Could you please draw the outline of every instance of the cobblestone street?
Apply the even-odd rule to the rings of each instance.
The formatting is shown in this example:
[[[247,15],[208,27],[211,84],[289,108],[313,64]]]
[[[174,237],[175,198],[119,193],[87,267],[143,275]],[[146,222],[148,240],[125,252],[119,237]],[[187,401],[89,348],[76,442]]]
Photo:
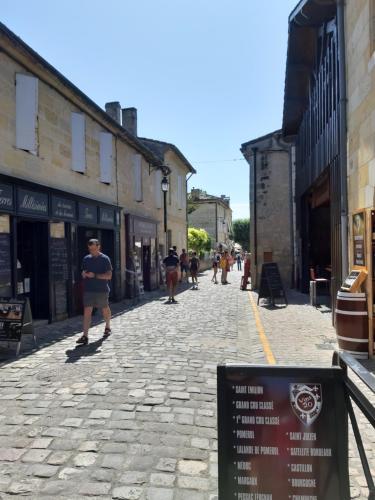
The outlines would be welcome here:
[[[239,290],[241,272],[234,271],[229,278],[231,285],[212,285],[209,272],[201,276],[198,292],[185,287],[178,296],[178,304],[165,304],[165,297],[156,294],[153,299],[131,307],[118,304],[114,306],[113,335],[105,341],[100,340],[104,325],[100,324],[91,329],[90,345],[76,348],[75,341],[80,330],[80,318],[42,327],[39,332],[39,349],[33,352],[25,350],[19,358],[5,361],[1,367],[0,414],[0,498],[86,498],[141,500],[211,500],[217,499],[216,378],[216,364],[227,362],[248,362],[262,364],[267,362],[259,337],[250,294]],[[336,341],[330,316],[302,303],[300,294],[291,293],[289,307],[282,309],[257,308],[277,364],[330,365]],[[357,454],[351,449],[351,472],[354,498],[366,498],[365,484]],[[367,437],[367,449],[375,467],[374,431],[362,421],[360,426]]]

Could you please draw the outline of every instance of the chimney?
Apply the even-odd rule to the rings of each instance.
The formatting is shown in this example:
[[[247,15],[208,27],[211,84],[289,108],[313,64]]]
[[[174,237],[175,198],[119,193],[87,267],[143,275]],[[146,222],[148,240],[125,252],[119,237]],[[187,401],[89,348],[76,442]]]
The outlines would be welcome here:
[[[121,124],[121,106],[119,102],[117,101],[113,101],[115,102],[109,102],[105,104],[105,110],[109,116],[113,119],[120,124]]]
[[[137,109],[133,107],[129,107],[131,108],[123,108],[122,111],[122,126],[129,132],[135,136],[137,136]]]
[[[199,189],[197,189],[193,187],[191,190],[191,196],[192,200],[199,200],[200,198],[200,194],[201,190]]]

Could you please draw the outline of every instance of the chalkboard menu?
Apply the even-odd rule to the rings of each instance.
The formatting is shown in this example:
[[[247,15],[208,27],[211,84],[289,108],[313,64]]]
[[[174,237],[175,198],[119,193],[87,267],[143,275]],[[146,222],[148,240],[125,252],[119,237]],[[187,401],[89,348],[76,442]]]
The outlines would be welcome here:
[[[23,319],[24,315],[25,301],[21,300],[0,298],[0,341],[11,341],[20,342],[22,331]]]
[[[63,281],[68,280],[68,260],[67,243],[64,238],[50,238],[50,253],[51,271],[52,279],[55,281]]]
[[[286,305],[288,303],[285,291],[282,282],[277,263],[264,263],[262,266],[260,289],[259,287],[258,304],[261,298],[269,298],[274,306],[276,298],[282,298]]]
[[[10,235],[7,233],[0,233],[0,286],[9,286],[11,282],[11,263],[10,242]]]
[[[348,449],[348,427],[342,368],[305,368],[283,367],[245,366],[226,365],[218,367],[218,428],[219,450],[219,500],[274,500],[285,499],[298,500],[302,499],[317,500],[349,500]]]

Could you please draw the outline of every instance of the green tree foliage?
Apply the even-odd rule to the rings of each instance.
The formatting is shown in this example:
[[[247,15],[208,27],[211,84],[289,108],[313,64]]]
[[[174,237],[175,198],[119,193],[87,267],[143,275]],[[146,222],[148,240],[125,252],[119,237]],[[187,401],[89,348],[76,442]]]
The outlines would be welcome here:
[[[192,227],[188,229],[188,246],[189,250],[193,250],[197,252],[198,256],[202,254],[206,251],[211,251],[211,239],[207,232],[203,229],[200,229]]]
[[[243,249],[248,250],[250,249],[250,219],[238,219],[233,222],[232,226],[233,236],[233,240],[241,245]]]

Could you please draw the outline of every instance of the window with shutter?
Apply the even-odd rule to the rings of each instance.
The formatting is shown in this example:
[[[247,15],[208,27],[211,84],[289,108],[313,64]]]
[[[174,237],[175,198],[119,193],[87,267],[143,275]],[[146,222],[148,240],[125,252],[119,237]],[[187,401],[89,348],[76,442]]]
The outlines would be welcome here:
[[[80,113],[71,112],[71,130],[72,152],[72,170],[80,173],[84,173],[86,169],[85,141],[85,116]]]
[[[107,184],[110,184],[112,180],[112,134],[105,132],[100,132],[100,181]]]
[[[16,74],[16,148],[25,150],[37,155],[38,147],[38,123],[37,119],[38,115],[38,79],[32,76],[19,73]]]
[[[156,208],[162,208],[162,193],[161,186],[162,176],[162,172],[158,169],[155,173],[155,194]]]
[[[142,156],[138,154],[134,154],[133,157],[133,166],[134,188],[134,197],[135,201],[139,201],[137,202],[143,201],[143,197],[142,174]]]

